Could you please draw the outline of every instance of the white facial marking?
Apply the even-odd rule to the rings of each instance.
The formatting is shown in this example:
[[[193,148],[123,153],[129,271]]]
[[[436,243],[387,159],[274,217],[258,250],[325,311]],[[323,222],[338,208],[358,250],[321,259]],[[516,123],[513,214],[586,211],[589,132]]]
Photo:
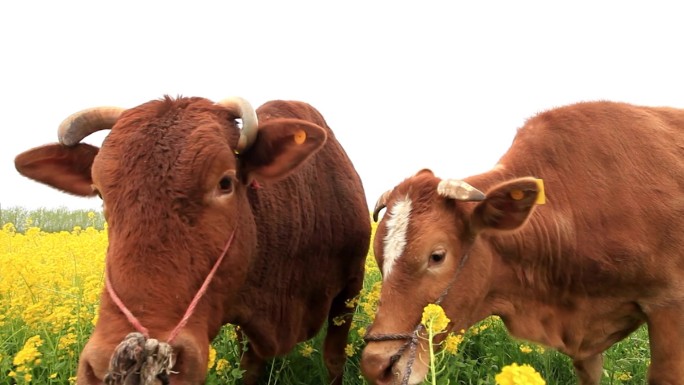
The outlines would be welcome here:
[[[384,239],[384,252],[383,275],[384,279],[387,279],[397,259],[403,254],[407,241],[407,233],[412,205],[412,203],[408,196],[403,199],[396,202],[389,212],[389,218],[387,221],[387,233]]]

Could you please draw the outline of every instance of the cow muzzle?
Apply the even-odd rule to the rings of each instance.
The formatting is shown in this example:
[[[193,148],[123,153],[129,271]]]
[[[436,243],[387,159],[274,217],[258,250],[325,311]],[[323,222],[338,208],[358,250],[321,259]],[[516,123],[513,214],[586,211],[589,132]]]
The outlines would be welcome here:
[[[81,354],[77,376],[77,385],[199,385],[204,384],[208,357],[208,340],[205,347],[189,335],[182,332],[173,343],[168,345],[153,339],[146,339],[141,336],[136,337],[137,333],[131,333],[117,346],[98,343],[97,339],[91,339],[86,346]]]
[[[429,358],[420,344],[411,349],[408,344],[401,341],[380,341],[376,342],[369,342],[362,352],[361,369],[364,376],[371,384],[380,385],[412,385],[421,383],[427,374]]]

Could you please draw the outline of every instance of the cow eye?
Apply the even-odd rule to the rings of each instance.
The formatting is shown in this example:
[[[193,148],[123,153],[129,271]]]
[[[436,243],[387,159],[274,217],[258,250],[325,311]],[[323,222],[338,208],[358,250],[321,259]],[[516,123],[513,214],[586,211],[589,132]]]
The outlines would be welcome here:
[[[233,179],[229,176],[226,175],[221,178],[218,186],[221,194],[228,194],[232,193],[233,189]]]
[[[444,261],[446,255],[446,251],[444,250],[436,250],[431,253],[429,261],[431,265],[438,264]]]

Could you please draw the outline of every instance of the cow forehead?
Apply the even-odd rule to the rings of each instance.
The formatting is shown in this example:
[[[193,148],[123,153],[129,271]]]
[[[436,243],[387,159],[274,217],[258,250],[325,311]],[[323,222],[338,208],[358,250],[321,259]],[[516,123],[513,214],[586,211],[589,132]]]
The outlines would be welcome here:
[[[405,254],[409,251],[416,250],[417,245],[412,245],[413,240],[420,240],[426,241],[435,237],[423,237],[427,234],[432,234],[435,230],[456,224],[449,219],[457,217],[453,210],[454,204],[450,200],[438,194],[437,189],[440,179],[435,177],[431,175],[419,175],[409,178],[395,188],[382,221],[383,225],[378,233],[380,238],[376,240],[376,247],[382,247],[382,261],[383,279],[387,279],[399,261],[411,256]]]
[[[225,148],[229,153],[239,136],[239,131],[234,120],[226,112],[205,99],[199,98],[183,98],[175,99],[167,98],[162,100],[152,101],[126,111],[112,129],[102,146],[100,160],[107,160],[113,166],[119,166],[129,170],[136,170],[144,166],[151,169],[157,168],[157,173],[175,169],[177,165],[183,164],[196,172],[198,167],[202,167],[203,154],[211,155],[217,153],[217,149]]]
[[[173,205],[175,211],[194,218],[200,211],[207,190],[214,186],[223,173],[236,168],[236,161],[231,145],[237,142],[239,131],[234,119],[227,110],[222,110],[204,99],[165,99],[144,104],[126,111],[108,134],[92,167],[93,182],[108,203],[110,218],[115,212],[126,213],[134,201],[136,207],[141,206],[153,216],[168,212],[169,205]]]
[[[387,214],[386,223],[386,232],[383,242],[383,275],[384,279],[388,278],[397,260],[403,255],[407,243],[408,231],[412,208],[412,201],[407,195],[394,202]]]

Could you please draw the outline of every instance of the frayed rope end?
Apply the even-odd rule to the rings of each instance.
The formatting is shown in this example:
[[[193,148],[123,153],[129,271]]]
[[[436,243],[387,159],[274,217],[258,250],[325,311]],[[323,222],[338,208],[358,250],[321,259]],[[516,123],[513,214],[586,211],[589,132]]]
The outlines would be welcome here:
[[[135,332],[128,334],[125,338],[117,347],[112,356],[107,374],[104,379],[105,385],[153,385],[157,379],[164,385],[169,385],[169,376],[175,363],[172,347],[167,343],[151,338],[147,338],[141,333]]]

